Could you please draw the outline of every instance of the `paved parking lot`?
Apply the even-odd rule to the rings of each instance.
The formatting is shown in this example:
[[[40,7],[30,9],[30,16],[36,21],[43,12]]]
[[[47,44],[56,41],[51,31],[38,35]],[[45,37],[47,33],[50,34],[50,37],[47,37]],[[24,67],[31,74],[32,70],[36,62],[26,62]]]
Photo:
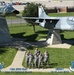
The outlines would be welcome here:
[[[74,7],[74,1],[61,1],[63,0],[59,1],[61,0],[57,1],[54,1],[50,0],[52,1],[46,0],[47,1],[43,0],[36,0],[38,1],[34,0],[25,0],[26,1],[30,2],[28,1],[33,2],[40,3],[44,5],[48,8],[53,7]],[[14,8],[21,11],[22,10],[23,10],[25,5],[13,5]],[[9,0],[4,1],[7,3],[8,3],[12,2]],[[11,0],[14,2],[18,2],[17,0]],[[24,0],[20,0],[19,1],[20,2],[24,2]]]
[[[74,1],[64,2],[58,2],[54,1],[56,2],[42,2],[40,3],[44,5],[48,8],[55,7],[74,7]],[[23,10],[25,5],[14,5],[15,8],[19,10]],[[39,3],[38,1],[37,3]]]

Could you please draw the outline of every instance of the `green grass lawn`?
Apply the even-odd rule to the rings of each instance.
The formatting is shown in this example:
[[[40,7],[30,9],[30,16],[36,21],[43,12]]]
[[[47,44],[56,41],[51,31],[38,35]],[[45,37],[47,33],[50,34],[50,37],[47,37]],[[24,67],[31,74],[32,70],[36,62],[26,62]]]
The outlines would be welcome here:
[[[47,15],[51,16],[56,17],[61,17],[70,16],[74,16],[74,12],[70,12],[68,13],[50,13]]]
[[[37,73],[39,72],[35,73],[21,73],[17,72],[19,73],[0,73],[0,75],[74,75],[74,73]]]
[[[41,38],[45,38],[48,32],[49,31],[37,25],[36,25],[35,29],[36,27],[36,33],[34,33],[32,25],[20,24],[16,24],[18,25],[10,25],[9,27],[10,33],[12,37],[21,38],[25,38],[27,42],[28,41],[36,41],[40,39]]]
[[[49,53],[50,54],[49,59],[49,66],[47,67],[52,68],[69,68],[71,66],[71,62],[74,61],[74,53],[73,55],[74,51],[74,47],[73,46],[69,49],[59,49],[55,48],[55,49],[50,48],[46,48],[42,47],[40,48],[38,47],[42,54],[43,54],[46,49]],[[29,49],[33,55],[35,48],[29,48]],[[25,57],[24,59],[23,66],[27,66],[25,64]]]
[[[46,49],[48,51],[50,55],[50,60],[49,58],[50,64],[50,66],[48,67],[53,68],[60,68],[58,67],[63,68],[69,68],[71,64],[72,61],[74,61],[74,45],[72,45],[70,49],[62,49],[58,48],[60,49],[54,48],[56,49],[43,47],[38,47],[42,54],[43,54]],[[9,27],[10,33],[13,38],[24,38],[26,42],[27,41],[38,41],[39,39],[46,38],[47,36],[48,30],[41,27],[37,25],[36,26],[36,33],[34,33],[33,28],[31,25],[21,24],[17,24],[15,25],[9,25]],[[17,51],[16,49],[8,47],[3,47],[5,48],[0,48],[0,62],[2,62],[2,60],[5,64],[5,66],[3,67],[5,67],[9,66],[12,62],[15,55]],[[29,74],[27,75],[31,74],[29,75],[36,75],[34,74],[38,75],[42,74],[40,75],[46,75],[44,74],[49,75],[60,75],[58,74],[63,75],[74,75],[74,73],[4,73],[0,73],[0,75],[9,75],[7,74],[14,75],[12,74],[16,75],[16,74],[18,75],[22,75],[26,74],[25,75]],[[66,39],[73,40],[74,38],[74,32],[66,31],[62,32],[59,34],[63,35],[65,36],[61,39]],[[66,14],[49,14],[49,16],[63,16],[61,15],[65,16],[68,16],[70,14],[70,16],[73,16],[74,14],[72,13],[68,13]],[[36,47],[31,47],[27,49],[30,50],[32,53],[33,55],[35,48]],[[25,59],[24,57],[23,66],[25,66]]]
[[[16,49],[9,47],[3,47],[1,48],[0,49],[0,63],[4,62],[4,67],[6,67],[10,66],[10,65],[12,62],[14,58],[17,51]]]
[[[36,24],[35,29],[36,33],[35,34],[32,26],[32,25],[21,24],[18,24],[14,25],[9,25],[9,28],[11,36],[17,38],[25,38],[27,42],[28,41],[37,41],[43,38],[44,40],[47,36],[48,32],[48,30],[37,25]],[[74,33],[73,31],[62,31],[64,32],[60,33],[60,35],[64,35],[65,36],[61,39],[73,39]],[[70,34],[70,35],[69,36],[69,34]],[[31,40],[31,38],[32,38],[32,39]]]
[[[73,71],[72,73],[44,73],[40,72],[39,74],[39,72],[31,73],[22,73],[16,72],[18,73],[0,73],[0,75],[74,75]]]
[[[58,68],[56,67],[60,68],[58,67],[65,68],[69,68],[71,64],[72,61],[74,61],[74,46],[72,45],[73,46],[69,49],[56,49],[58,48],[52,49],[54,48],[39,47],[40,52],[41,50],[42,55],[46,49],[48,51],[50,55],[50,60],[49,58],[50,64],[50,66],[48,67],[54,68]],[[40,40],[38,39],[46,38],[48,32],[49,31],[37,25],[36,28],[36,33],[34,33],[32,26],[26,25],[17,25],[19,26],[15,25],[11,25],[13,26],[9,26],[10,32],[12,36],[13,37],[17,37],[26,39],[26,41],[33,41],[31,42],[36,41]],[[65,36],[61,39],[67,39],[72,40],[74,37],[74,32],[66,31],[62,32],[59,34],[63,35]],[[35,47],[31,47],[27,49],[31,50],[32,54],[34,53]],[[25,66],[25,59],[24,57],[23,66]]]

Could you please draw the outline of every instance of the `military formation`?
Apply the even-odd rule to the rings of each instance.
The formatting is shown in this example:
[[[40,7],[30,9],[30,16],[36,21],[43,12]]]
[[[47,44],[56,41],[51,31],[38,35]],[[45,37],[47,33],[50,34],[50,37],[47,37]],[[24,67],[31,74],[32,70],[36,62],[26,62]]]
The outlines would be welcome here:
[[[30,68],[35,67],[35,68],[39,68],[45,66],[45,65],[49,65],[49,54],[46,50],[43,55],[41,53],[38,49],[37,47],[33,55],[29,50],[26,54],[26,66]]]

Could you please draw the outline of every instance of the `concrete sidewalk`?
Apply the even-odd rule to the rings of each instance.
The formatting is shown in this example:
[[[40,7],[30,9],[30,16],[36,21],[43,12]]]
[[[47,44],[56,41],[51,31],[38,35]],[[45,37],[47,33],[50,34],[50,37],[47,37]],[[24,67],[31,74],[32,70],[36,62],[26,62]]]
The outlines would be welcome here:
[[[26,70],[26,68],[22,66],[22,64],[25,54],[26,51],[24,50],[25,51],[19,50],[18,51],[12,63],[9,67],[2,69],[1,72],[71,72],[69,68],[63,68],[65,69],[58,68],[60,69],[53,68],[42,69],[44,68],[37,69],[39,68],[35,69],[29,69],[27,68]]]
[[[24,67],[22,65],[25,54],[26,50],[21,50],[19,49],[16,54],[14,59],[12,63],[9,67],[5,68],[2,69],[1,72],[71,72],[69,68],[65,68],[61,70],[59,69],[57,70],[56,68],[52,68],[42,69],[44,68],[38,69],[39,68],[35,69],[28,69],[27,67],[27,69]],[[31,45],[33,45],[37,46],[35,45],[40,46],[40,43],[42,47],[43,46],[47,44],[45,42],[41,42],[41,41],[37,43],[32,42],[34,43],[30,43],[24,44],[26,43],[21,42],[23,46],[24,45],[26,48]]]
[[[27,69],[28,71],[35,72],[71,72],[69,68],[63,68],[65,69],[58,68],[60,69],[52,68],[48,68],[46,69]]]
[[[10,68],[24,68],[22,65],[22,64],[24,57],[26,51],[24,50],[25,51],[19,50],[18,51],[11,65],[8,67],[1,70],[2,72],[7,71],[11,71]]]

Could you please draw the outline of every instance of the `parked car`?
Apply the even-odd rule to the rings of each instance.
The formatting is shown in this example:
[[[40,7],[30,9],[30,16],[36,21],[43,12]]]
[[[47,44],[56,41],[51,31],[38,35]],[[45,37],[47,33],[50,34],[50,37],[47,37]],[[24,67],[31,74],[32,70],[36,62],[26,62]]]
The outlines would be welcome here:
[[[22,2],[22,5],[30,4],[30,2]]]
[[[16,3],[14,2],[12,2],[12,5],[16,5]]]
[[[21,5],[21,2],[16,2],[16,5]]]
[[[12,2],[12,5],[22,5],[31,4],[29,2]]]

